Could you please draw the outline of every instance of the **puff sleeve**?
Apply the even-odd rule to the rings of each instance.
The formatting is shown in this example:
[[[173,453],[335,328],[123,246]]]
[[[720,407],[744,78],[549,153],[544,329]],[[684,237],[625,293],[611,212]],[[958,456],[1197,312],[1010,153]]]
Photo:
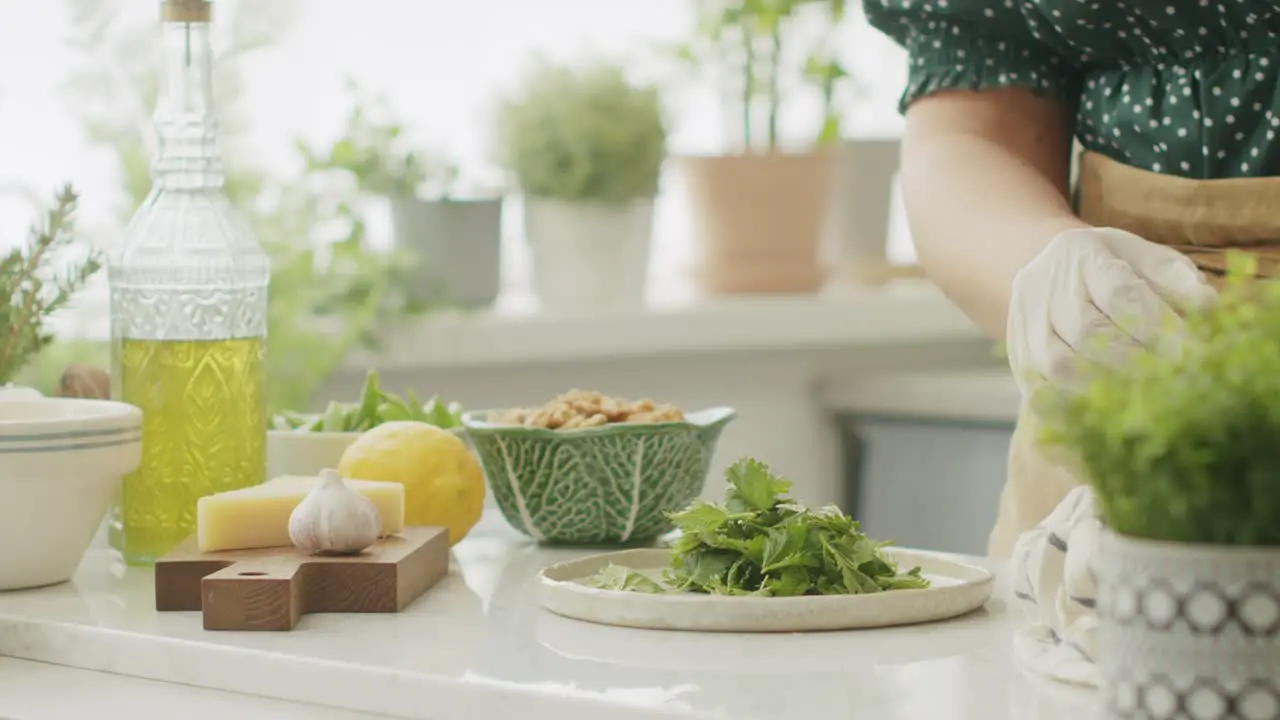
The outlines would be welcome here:
[[[1036,18],[1035,4],[1010,0],[864,0],[864,10],[869,23],[907,50],[910,64],[907,86],[899,107],[904,110],[917,100],[941,90],[974,90],[1020,87],[1075,105],[1079,99],[1081,70],[1054,44],[1059,38],[1048,22]]]

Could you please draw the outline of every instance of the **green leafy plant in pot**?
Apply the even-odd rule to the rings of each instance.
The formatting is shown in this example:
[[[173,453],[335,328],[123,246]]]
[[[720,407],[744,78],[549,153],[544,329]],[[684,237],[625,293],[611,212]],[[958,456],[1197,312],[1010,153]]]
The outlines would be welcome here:
[[[389,206],[394,248],[411,255],[416,269],[412,297],[421,304],[446,304],[471,308],[490,306],[500,293],[502,193],[492,189],[466,191],[462,186],[459,163],[443,153],[417,149],[384,99],[368,96],[352,82],[349,90],[356,99],[339,140],[322,151],[299,143],[309,171],[336,170],[351,173],[362,193],[385,199]]]
[[[1209,718],[1274,717],[1280,703],[1280,614],[1280,283],[1249,280],[1256,263],[1239,255],[1227,286],[1212,307],[1189,312],[1182,329],[1170,330],[1165,348],[1139,352],[1118,365],[1086,367],[1088,383],[1082,392],[1044,390],[1034,398],[1044,425],[1046,449],[1063,450],[1093,486],[1106,530],[1096,559],[1099,616],[1098,655],[1109,717],[1160,717],[1163,706],[1179,702],[1199,707],[1193,716]]]
[[[519,92],[502,100],[497,117],[498,143],[504,165],[515,175],[523,194],[525,235],[532,253],[535,291],[544,309],[562,310],[640,305],[643,301],[652,231],[653,205],[666,152],[667,128],[658,89],[631,82],[621,67],[604,62],[575,67],[540,63],[522,83]]]
[[[722,155],[684,157],[681,161],[692,195],[701,267],[698,273],[700,287],[707,293],[813,292],[827,281],[819,247],[825,234],[834,163],[832,148],[840,139],[842,118],[837,95],[849,76],[834,55],[834,33],[846,14],[845,0],[698,0],[699,24],[695,35],[679,54],[699,74],[708,76],[722,87],[737,124],[736,150]],[[797,148],[785,148],[783,125],[785,111],[805,98],[821,102],[820,123]],[[811,37],[814,24],[821,30]]]

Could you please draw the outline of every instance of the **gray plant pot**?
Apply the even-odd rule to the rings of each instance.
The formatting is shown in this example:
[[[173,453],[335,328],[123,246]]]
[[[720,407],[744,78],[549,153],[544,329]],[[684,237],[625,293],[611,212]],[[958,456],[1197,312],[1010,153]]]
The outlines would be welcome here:
[[[1274,720],[1280,717],[1280,548],[1239,548],[1152,542],[1104,532],[1097,559],[1099,664],[1107,718],[1193,718],[1197,720]]]
[[[393,238],[395,248],[410,251],[417,256],[418,277],[414,290],[414,297],[423,302],[446,303],[469,308],[486,307],[493,303],[500,291],[502,198],[467,200],[424,200],[413,198],[392,198],[390,202]]]

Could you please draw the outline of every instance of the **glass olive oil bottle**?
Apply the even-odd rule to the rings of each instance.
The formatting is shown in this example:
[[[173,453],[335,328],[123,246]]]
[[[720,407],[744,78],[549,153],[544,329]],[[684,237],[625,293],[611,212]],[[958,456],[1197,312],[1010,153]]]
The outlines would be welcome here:
[[[110,519],[110,541],[129,564],[149,564],[194,532],[196,501],[204,495],[261,483],[265,478],[265,339],[270,266],[268,257],[226,195],[211,82],[210,7],[208,0],[165,0],[161,4],[165,65],[155,121],[159,147],[152,164],[152,191],[132,219],[124,243],[111,255],[108,271],[111,301],[113,397],[143,409],[143,457],[139,470],[126,478]]]

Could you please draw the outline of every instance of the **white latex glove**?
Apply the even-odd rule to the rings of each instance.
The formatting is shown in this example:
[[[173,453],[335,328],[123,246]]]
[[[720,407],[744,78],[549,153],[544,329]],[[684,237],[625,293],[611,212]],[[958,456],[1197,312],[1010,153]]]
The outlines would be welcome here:
[[[1025,398],[1043,383],[1078,390],[1080,358],[1098,362],[1115,362],[1137,347],[1157,347],[1172,339],[1169,328],[1181,323],[1175,308],[1201,307],[1217,295],[1191,260],[1178,251],[1151,242],[1129,232],[1110,228],[1089,228],[1064,231],[1016,275],[1013,285],[1006,341],[1010,366]]]

